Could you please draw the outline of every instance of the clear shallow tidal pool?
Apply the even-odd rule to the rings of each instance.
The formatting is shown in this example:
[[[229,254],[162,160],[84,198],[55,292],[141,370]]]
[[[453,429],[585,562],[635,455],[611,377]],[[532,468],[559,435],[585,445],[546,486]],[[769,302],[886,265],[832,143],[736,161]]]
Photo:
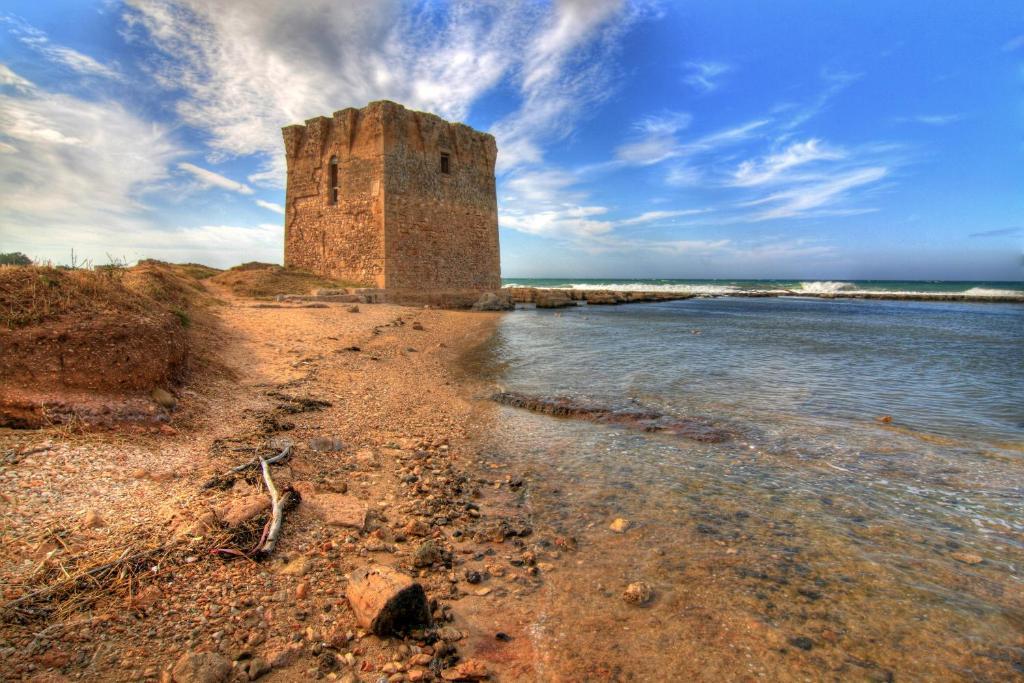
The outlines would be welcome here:
[[[1024,675],[1024,305],[721,298],[553,311],[524,310],[505,315],[493,340],[473,361],[476,370],[501,389],[541,396],[565,396],[622,408],[641,406],[676,416],[700,419],[729,430],[733,438],[715,445],[496,406],[485,414],[480,447],[491,457],[532,476],[527,502],[538,530],[580,541],[547,578],[533,632],[543,677],[556,680],[1008,680]],[[641,579],[655,588],[655,600],[647,607],[628,606],[620,597],[626,584]],[[607,526],[618,516],[631,521],[627,533],[613,533]]]

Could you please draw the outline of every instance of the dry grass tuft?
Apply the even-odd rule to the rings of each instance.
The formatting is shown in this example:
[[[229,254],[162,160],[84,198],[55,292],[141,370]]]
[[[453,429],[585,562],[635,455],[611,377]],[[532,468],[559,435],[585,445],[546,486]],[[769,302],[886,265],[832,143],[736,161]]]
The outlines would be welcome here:
[[[238,266],[214,276],[211,281],[227,286],[236,296],[252,298],[269,298],[281,294],[305,294],[314,289],[323,288],[340,288],[362,286],[355,283],[321,277],[303,270],[288,268],[273,264],[253,262]]]
[[[124,283],[127,288],[171,308],[175,311],[187,311],[196,305],[209,303],[210,297],[199,281],[183,272],[179,266],[147,261],[125,271],[123,277]]]
[[[172,312],[186,325],[191,308],[211,302],[211,298],[196,279],[177,266],[150,261],[131,268],[105,266],[93,269],[70,269],[41,265],[17,266],[0,266],[0,327],[12,329],[39,324],[69,314],[85,316],[103,313],[142,314],[163,308]]]
[[[102,543],[77,552],[64,541],[71,536],[71,531],[54,526],[44,529],[35,540],[37,544],[50,542],[66,552],[53,552],[53,557],[42,562],[22,586],[21,596],[0,605],[0,620],[20,623],[43,621],[56,625],[104,600],[119,599],[127,606],[132,605],[132,598],[147,586],[173,575],[183,565],[202,559],[213,561],[215,550],[228,549],[232,554],[219,556],[224,560],[243,555],[260,537],[269,515],[263,515],[234,529],[220,526],[192,539],[170,540],[162,533],[142,525],[107,535]]]
[[[45,266],[0,266],[0,325],[12,329],[41,323],[69,313],[92,314],[110,311],[143,313],[152,302],[125,286],[123,269],[80,270],[68,270]]]
[[[201,264],[193,263],[176,264],[152,259],[143,259],[138,262],[137,267],[147,265],[164,267],[179,275],[196,280],[203,280],[223,272],[222,270]]]

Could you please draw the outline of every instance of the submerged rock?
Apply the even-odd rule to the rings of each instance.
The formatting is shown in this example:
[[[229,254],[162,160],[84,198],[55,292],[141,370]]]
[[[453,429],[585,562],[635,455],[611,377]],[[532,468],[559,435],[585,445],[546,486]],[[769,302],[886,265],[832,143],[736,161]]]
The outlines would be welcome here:
[[[487,292],[481,296],[479,300],[472,305],[472,310],[481,311],[496,311],[509,310],[514,308],[514,303],[507,297],[503,299],[491,292]]]
[[[623,533],[629,529],[631,525],[629,521],[623,518],[616,518],[609,526],[610,530],[617,533]]]
[[[625,426],[649,432],[667,433],[706,443],[720,443],[732,438],[729,432],[695,419],[674,417],[657,411],[632,408],[618,408],[590,403],[567,397],[537,397],[515,392],[498,392],[492,396],[492,400],[505,405],[559,417],[568,417],[600,423]]]
[[[640,606],[650,603],[654,597],[654,592],[652,587],[648,584],[642,581],[632,583],[627,586],[622,596],[624,601],[629,604]]]

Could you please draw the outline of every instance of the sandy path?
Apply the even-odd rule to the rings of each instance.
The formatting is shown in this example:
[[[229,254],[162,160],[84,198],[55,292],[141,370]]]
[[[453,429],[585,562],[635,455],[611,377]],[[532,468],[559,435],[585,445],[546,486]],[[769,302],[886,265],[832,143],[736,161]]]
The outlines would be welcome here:
[[[534,540],[509,535],[524,526],[515,495],[472,451],[467,436],[480,405],[469,397],[479,389],[458,383],[453,365],[463,350],[487,338],[494,326],[494,314],[426,310],[380,305],[291,308],[259,307],[221,292],[217,331],[208,332],[224,371],[204,373],[182,391],[171,431],[138,434],[63,430],[0,431],[0,453],[11,455],[0,466],[0,494],[5,516],[0,535],[0,583],[8,601],[26,593],[33,575],[72,565],[73,560],[141,536],[161,544],[178,534],[186,550],[150,568],[154,577],[102,594],[99,600],[52,614],[27,615],[0,623],[0,675],[1,679],[170,680],[167,671],[184,652],[213,651],[234,662],[232,680],[244,680],[252,657],[274,666],[261,680],[410,680],[430,680],[458,657],[479,659],[497,681],[533,678],[526,603],[541,582],[531,564],[548,558]],[[275,469],[275,479],[322,494],[341,495],[369,511],[365,530],[330,526],[303,503],[287,520],[284,538],[272,559],[261,563],[213,558],[198,523],[220,505],[261,491],[242,481],[227,491],[201,490],[204,480],[249,457],[233,448],[270,437],[291,439],[297,450],[288,465]],[[417,576],[433,600],[451,642],[369,637],[359,630],[343,596],[347,573],[373,561],[396,566]],[[434,566],[414,568],[412,559],[426,536],[443,552]],[[288,396],[330,402],[323,410],[288,414]],[[340,451],[313,450],[316,438],[338,444]],[[482,583],[466,582],[467,570],[482,573]],[[85,524],[89,511],[99,512],[102,523]]]

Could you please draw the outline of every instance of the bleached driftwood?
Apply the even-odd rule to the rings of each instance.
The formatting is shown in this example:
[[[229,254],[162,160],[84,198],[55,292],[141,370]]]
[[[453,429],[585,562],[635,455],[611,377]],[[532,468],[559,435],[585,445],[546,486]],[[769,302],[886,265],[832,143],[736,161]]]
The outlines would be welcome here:
[[[257,449],[256,456],[251,460],[230,469],[225,473],[220,475],[216,475],[203,484],[203,489],[217,488],[230,486],[234,479],[235,475],[260,466],[264,459],[259,454],[259,449]],[[281,452],[270,458],[266,459],[267,464],[273,464],[281,462],[289,457],[294,447],[290,444],[283,448]]]
[[[255,554],[259,556],[265,556],[272,553],[282,532],[285,510],[290,498],[296,494],[288,489],[282,496],[278,491],[270,473],[269,465],[270,461],[261,457],[259,459],[262,470],[263,478],[271,498],[272,508],[271,518],[264,533],[264,537],[258,547]]]

